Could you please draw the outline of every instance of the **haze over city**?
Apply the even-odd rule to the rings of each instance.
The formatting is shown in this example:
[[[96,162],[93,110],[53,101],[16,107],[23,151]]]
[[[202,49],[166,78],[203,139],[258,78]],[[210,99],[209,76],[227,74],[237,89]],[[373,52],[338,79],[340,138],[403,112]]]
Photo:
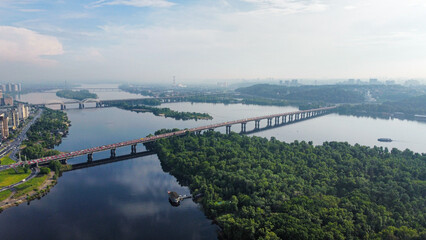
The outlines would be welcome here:
[[[289,79],[293,78],[318,80],[358,78],[376,78],[387,80],[425,79],[426,75],[426,33],[425,2],[420,0],[399,1],[395,0],[360,1],[336,0],[224,0],[218,1],[142,0],[58,1],[0,0],[0,77],[3,81],[26,82],[97,82],[101,81],[170,83],[175,75],[179,82],[214,83],[219,80],[264,79]]]

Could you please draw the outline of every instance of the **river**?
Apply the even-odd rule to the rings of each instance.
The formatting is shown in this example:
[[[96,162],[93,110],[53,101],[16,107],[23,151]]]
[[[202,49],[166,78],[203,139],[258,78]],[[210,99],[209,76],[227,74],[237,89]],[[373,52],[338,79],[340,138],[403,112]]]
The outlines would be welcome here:
[[[190,200],[186,200],[178,207],[172,207],[167,200],[167,191],[171,190],[183,194],[189,194],[188,188],[180,186],[174,177],[163,171],[156,154],[111,164],[64,173],[50,193],[41,199],[6,210],[0,214],[0,228],[2,239],[171,239],[217,239],[217,227],[206,218],[199,206]],[[161,128],[186,128],[219,122],[296,110],[294,107],[277,107],[234,104],[230,105],[199,103],[170,103],[162,105],[175,110],[186,111],[206,112],[213,116],[213,120],[184,121],[155,116],[151,113],[136,113],[115,108],[71,109],[66,112],[72,124],[68,135],[56,149],[63,151],[70,151],[143,137]],[[388,120],[330,114],[325,116],[257,133],[255,135],[269,138],[273,136],[280,140],[288,142],[296,140],[313,141],[315,145],[327,141],[346,141],[350,143],[372,146],[376,145],[390,148],[395,147],[402,150],[408,148],[416,152],[426,152],[426,123],[403,120]],[[21,100],[36,103],[58,99],[53,92],[22,94]],[[99,92],[100,99],[131,98],[140,96],[123,92]],[[388,137],[396,140],[390,143],[381,143],[376,140],[381,137]],[[94,154],[94,160],[108,157],[109,152]],[[130,148],[117,149],[117,155],[130,153]],[[85,161],[84,156],[68,161],[72,163]],[[239,131],[241,126],[233,126],[232,131]],[[254,124],[247,124],[247,130],[253,129]],[[142,151],[144,146],[138,145],[138,151]],[[261,126],[266,125],[266,121],[262,121]]]

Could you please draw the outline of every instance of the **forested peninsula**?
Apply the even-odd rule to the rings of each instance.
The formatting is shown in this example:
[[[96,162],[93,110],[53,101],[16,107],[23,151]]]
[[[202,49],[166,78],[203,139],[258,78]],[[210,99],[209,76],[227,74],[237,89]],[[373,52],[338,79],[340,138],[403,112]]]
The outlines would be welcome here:
[[[98,98],[97,94],[95,93],[91,93],[87,90],[81,90],[77,91],[69,90],[61,90],[56,92],[56,96],[63,98],[79,100],[90,99],[88,98],[94,99]]]
[[[59,154],[60,152],[53,149],[55,145],[59,145],[63,137],[67,134],[70,123],[66,113],[62,111],[54,110],[45,107],[41,116],[30,128],[27,133],[27,140],[22,141],[24,147],[21,152],[22,157],[26,159],[33,159]]]
[[[338,142],[326,142],[318,146],[303,141],[290,143],[281,142],[275,139],[242,136],[234,133],[227,135],[212,131],[199,135],[190,134],[186,136],[163,139],[147,144],[147,148],[157,152],[164,170],[175,176],[181,184],[189,186],[192,194],[204,193],[201,203],[208,218],[214,219],[221,228],[225,237],[231,239],[421,239],[426,239],[426,195],[426,154],[420,154],[407,150],[403,151],[378,147],[369,147]],[[156,134],[164,133],[171,130],[160,130]]]

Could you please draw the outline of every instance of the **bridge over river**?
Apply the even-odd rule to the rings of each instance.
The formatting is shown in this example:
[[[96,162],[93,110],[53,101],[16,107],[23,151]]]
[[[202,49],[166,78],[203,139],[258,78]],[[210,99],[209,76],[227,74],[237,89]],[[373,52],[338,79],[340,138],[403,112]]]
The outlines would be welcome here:
[[[69,159],[80,156],[87,155],[88,163],[93,162],[93,154],[99,152],[110,151],[111,158],[116,158],[116,149],[122,147],[131,146],[131,154],[137,154],[136,148],[138,144],[142,144],[152,142],[157,140],[174,136],[181,136],[192,132],[199,133],[206,130],[213,130],[222,127],[226,127],[226,133],[229,134],[233,125],[241,125],[241,133],[243,134],[248,133],[246,126],[248,122],[254,122],[255,124],[254,131],[260,130],[260,121],[267,120],[267,126],[262,129],[267,129],[309,119],[330,113],[330,112],[337,107],[326,107],[321,108],[282,113],[263,116],[248,118],[232,121],[225,122],[203,126],[153,136],[132,140],[106,145],[85,149],[43,158],[26,161],[27,164],[32,166],[49,164],[51,161],[58,160],[65,164],[68,158]],[[8,168],[17,167],[26,163],[20,162],[8,166]]]

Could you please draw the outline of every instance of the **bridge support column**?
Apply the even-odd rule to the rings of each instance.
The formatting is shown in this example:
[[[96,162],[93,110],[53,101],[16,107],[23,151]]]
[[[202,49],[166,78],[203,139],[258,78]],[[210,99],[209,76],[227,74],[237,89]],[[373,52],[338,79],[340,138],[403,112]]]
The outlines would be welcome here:
[[[294,115],[292,114],[293,115],[289,115],[289,122],[292,122],[293,121]]]
[[[61,164],[62,164],[66,165],[67,163],[67,159],[62,159],[64,160],[60,160]]]
[[[272,118],[268,118],[267,121],[267,127],[271,127],[272,125]]]
[[[201,129],[200,131],[196,131],[197,136],[198,135],[201,135]]]
[[[281,117],[275,117],[275,125],[279,125],[279,118]]]
[[[65,104],[61,104],[61,110],[66,110],[66,105]]]
[[[241,123],[241,132],[244,133],[246,132],[246,123]]]
[[[284,124],[288,121],[285,120],[287,119],[285,114],[283,117],[282,115],[282,124]]]
[[[131,145],[131,154],[136,154],[137,150],[136,147],[138,145],[135,144],[133,145]]]
[[[111,152],[110,158],[115,158],[116,156],[116,149],[111,149],[110,153]]]
[[[255,128],[257,131],[260,127],[260,120],[255,120]]]
[[[79,109],[84,109],[84,103],[79,103]]]
[[[92,162],[93,160],[93,153],[90,153],[86,156],[88,157],[87,162]]]
[[[231,125],[227,125],[226,128],[226,134],[230,134],[231,132]]]

